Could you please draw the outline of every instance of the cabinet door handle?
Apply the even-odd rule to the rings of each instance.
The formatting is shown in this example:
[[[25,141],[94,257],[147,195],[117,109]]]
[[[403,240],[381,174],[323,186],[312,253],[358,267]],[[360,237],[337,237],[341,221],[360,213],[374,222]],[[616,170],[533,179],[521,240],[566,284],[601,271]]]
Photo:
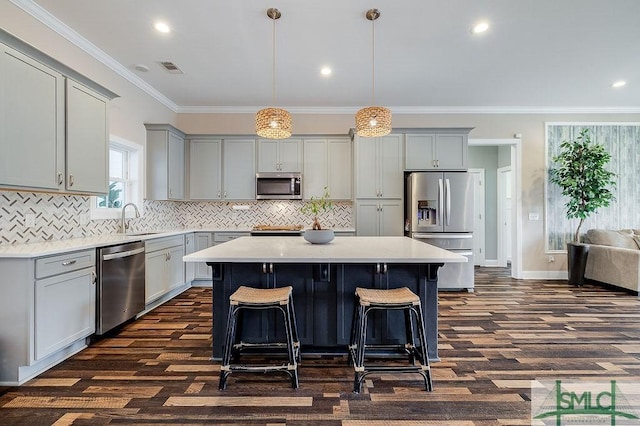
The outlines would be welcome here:
[[[91,272],[92,280],[92,284],[95,285],[97,281],[97,276],[96,272],[92,270]]]
[[[63,183],[63,176],[64,176],[62,172],[59,172],[58,175],[58,185],[62,185]]]
[[[384,274],[386,274],[388,269],[387,268],[387,264],[385,263],[383,263],[383,267],[382,272]]]
[[[224,195],[223,193],[224,198],[227,198],[227,191],[224,191]]]
[[[74,182],[74,178],[73,174],[70,174],[69,177],[69,186],[73,186]]]
[[[273,263],[270,263],[269,266],[269,273],[273,273],[274,272],[273,267]]]
[[[66,261],[62,262],[62,266],[67,266],[72,265],[76,263],[76,260],[69,260],[71,261]]]
[[[376,265],[376,274],[380,274],[381,270],[380,264],[378,262]]]
[[[221,197],[221,193],[219,190],[217,193],[217,197],[220,198]]]
[[[432,163],[433,167],[436,167],[436,160],[432,160]]]
[[[439,160],[436,160],[437,167],[439,167]]]

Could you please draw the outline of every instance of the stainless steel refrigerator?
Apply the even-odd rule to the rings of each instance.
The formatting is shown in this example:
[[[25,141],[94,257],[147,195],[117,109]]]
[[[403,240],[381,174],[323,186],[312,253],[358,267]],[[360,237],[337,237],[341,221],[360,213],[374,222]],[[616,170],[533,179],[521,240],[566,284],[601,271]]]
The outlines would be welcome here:
[[[464,255],[468,259],[467,263],[447,264],[439,269],[438,278],[438,288],[445,290],[474,290],[473,238],[474,215],[473,202],[473,177],[465,172],[415,172],[407,175],[406,188],[406,208],[405,233],[412,238]]]

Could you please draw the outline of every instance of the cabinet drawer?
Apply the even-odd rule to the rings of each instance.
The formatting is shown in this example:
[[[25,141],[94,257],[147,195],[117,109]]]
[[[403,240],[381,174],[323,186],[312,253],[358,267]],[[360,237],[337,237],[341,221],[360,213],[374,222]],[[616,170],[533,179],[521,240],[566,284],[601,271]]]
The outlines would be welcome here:
[[[95,266],[95,250],[89,250],[85,251],[69,253],[36,259],[35,264],[35,273],[36,279],[52,276],[85,268]]]
[[[244,236],[248,236],[251,234],[244,232],[223,232],[221,233],[214,233],[214,245],[230,241],[237,238]]]
[[[148,240],[145,243],[145,251],[148,253],[156,251],[161,250],[167,249],[175,246],[179,246],[184,244],[184,236],[182,235],[175,236]]]

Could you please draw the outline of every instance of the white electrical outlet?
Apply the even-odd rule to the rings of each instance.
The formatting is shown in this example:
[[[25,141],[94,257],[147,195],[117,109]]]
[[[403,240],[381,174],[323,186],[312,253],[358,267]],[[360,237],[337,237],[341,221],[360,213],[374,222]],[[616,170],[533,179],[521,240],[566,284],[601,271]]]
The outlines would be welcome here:
[[[538,213],[534,213],[530,212],[528,216],[529,220],[532,221],[538,221],[539,219],[539,215]]]
[[[25,226],[29,228],[35,226],[35,214],[26,214],[25,217]]]

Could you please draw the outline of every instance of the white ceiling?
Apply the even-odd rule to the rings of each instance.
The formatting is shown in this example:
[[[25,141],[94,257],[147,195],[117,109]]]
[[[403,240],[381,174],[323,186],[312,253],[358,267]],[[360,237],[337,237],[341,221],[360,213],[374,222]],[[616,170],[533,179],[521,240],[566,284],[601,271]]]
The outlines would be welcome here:
[[[111,65],[176,111],[253,111],[272,104],[272,21],[265,15],[268,7],[277,7],[283,14],[276,24],[276,104],[297,112],[313,111],[344,112],[371,104],[372,23],[364,18],[366,10],[376,7],[382,12],[376,23],[376,103],[391,108],[394,112],[547,111],[640,112],[640,0],[250,0],[11,0],[62,32],[65,24],[91,43],[86,50],[100,49],[120,64]],[[490,22],[490,30],[482,35],[471,34],[470,28],[481,19]],[[158,33],[152,26],[157,19],[165,20],[174,30],[168,35]],[[171,60],[184,72],[181,76],[168,73],[158,63]],[[326,64],[334,70],[330,78],[320,76],[320,68]],[[627,86],[613,90],[611,83],[624,78]],[[136,71],[133,64],[143,64],[149,68],[147,73]]]

